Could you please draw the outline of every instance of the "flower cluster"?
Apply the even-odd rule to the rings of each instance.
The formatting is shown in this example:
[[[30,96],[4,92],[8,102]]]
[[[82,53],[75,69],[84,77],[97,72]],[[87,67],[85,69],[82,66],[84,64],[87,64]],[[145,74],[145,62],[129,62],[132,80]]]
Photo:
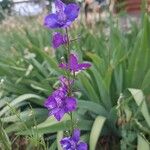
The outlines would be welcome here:
[[[50,112],[49,111],[49,115],[54,115],[55,118],[59,121],[61,120],[65,113],[68,113],[73,111],[76,110],[77,104],[77,102],[75,98],[67,95],[68,93],[68,81],[63,75],[61,78],[60,76],[60,80],[61,86],[51,94],[45,102],[45,107],[47,107]],[[73,84],[73,81],[69,81],[70,82],[69,84]]]
[[[77,129],[75,129],[72,136],[71,137],[67,137],[63,138],[60,142],[62,146],[63,149],[66,150],[87,150],[87,144],[84,142],[80,140],[80,131]]]
[[[44,106],[49,110],[49,115],[51,116],[52,115],[59,121],[62,119],[65,113],[69,114],[71,117],[71,121],[73,124],[72,117],[72,112],[76,110],[77,106],[77,101],[75,97],[74,96],[72,88],[74,84],[76,73],[77,72],[87,69],[91,66],[91,64],[87,62],[79,63],[78,61],[78,57],[75,53],[70,53],[70,41],[68,33],[68,29],[74,20],[78,17],[79,11],[79,6],[75,3],[65,4],[61,1],[60,0],[56,0],[55,3],[56,11],[55,13],[51,13],[47,16],[45,18],[44,22],[44,26],[48,28],[49,29],[56,29],[58,28],[65,29],[66,33],[65,34],[57,32],[54,32],[52,39],[52,45],[55,49],[63,45],[67,47],[67,62],[64,61],[59,64],[60,68],[66,71],[67,76],[62,76],[59,78],[60,84],[60,86],[49,96],[45,102]],[[63,138],[60,142],[63,149],[64,150],[87,150],[87,144],[80,140],[80,131],[77,129],[72,128],[70,133],[71,133],[69,137],[67,137]],[[71,126],[74,127],[74,125]]]

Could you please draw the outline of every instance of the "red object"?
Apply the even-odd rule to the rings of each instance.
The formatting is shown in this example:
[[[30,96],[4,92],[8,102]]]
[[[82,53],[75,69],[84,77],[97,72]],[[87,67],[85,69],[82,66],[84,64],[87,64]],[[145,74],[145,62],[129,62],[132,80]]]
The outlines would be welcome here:
[[[143,0],[126,0],[125,6],[125,10],[128,12],[137,12],[141,11],[142,1]],[[147,0],[147,6],[150,7],[150,0]]]

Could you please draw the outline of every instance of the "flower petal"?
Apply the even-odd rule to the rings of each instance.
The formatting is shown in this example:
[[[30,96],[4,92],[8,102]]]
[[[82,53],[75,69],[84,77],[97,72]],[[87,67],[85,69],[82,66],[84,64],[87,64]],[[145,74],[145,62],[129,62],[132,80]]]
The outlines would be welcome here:
[[[56,108],[58,107],[51,109],[49,113],[49,115],[53,115],[59,112],[60,110],[60,108]]]
[[[70,138],[71,137],[67,137],[63,138],[60,142],[60,143],[63,149],[64,150],[64,149],[67,150],[71,147]]]
[[[74,54],[70,54],[69,59],[69,66],[70,70],[76,72],[74,71],[78,71],[78,59],[76,55]]]
[[[80,142],[77,147],[77,150],[88,150],[88,147],[86,143],[84,142]]]
[[[44,106],[48,108],[49,109],[55,108],[57,105],[57,104],[54,98],[52,97],[54,96],[49,96],[47,100],[45,101]]]
[[[53,37],[52,38],[52,44],[53,48],[57,48],[62,45],[67,43],[67,36],[65,35],[60,34],[62,33],[54,33]]]
[[[57,12],[64,11],[66,5],[60,0],[55,0],[55,7]]]
[[[68,4],[65,9],[64,12],[66,15],[68,20],[73,21],[78,17],[79,12],[80,8],[79,5],[75,4]]]
[[[92,66],[91,65],[90,63],[80,63],[82,64],[78,64],[78,69],[80,70],[84,70]]]
[[[58,121],[60,121],[61,120],[65,113],[66,112],[62,109],[61,109],[55,113],[54,116],[57,120]]]
[[[68,69],[68,65],[64,63],[60,63],[62,64],[59,64],[59,67],[63,69]]]
[[[75,110],[76,110],[77,106],[77,102],[75,98],[73,97],[67,97],[65,101],[66,102],[66,106],[65,111],[67,112],[71,112]]]
[[[80,139],[80,130],[79,129],[75,129],[73,133],[72,138],[77,144]]]
[[[67,95],[67,89],[65,88],[60,87],[57,91],[53,92],[53,96],[54,96],[57,103],[58,101],[60,105],[60,102],[63,103],[63,98],[64,100],[66,93]]]
[[[49,15],[45,17],[44,22],[44,26],[48,28],[53,28],[51,29],[55,28],[58,28],[59,26],[58,22],[57,24],[58,18],[58,16],[56,14],[53,13],[49,14]]]

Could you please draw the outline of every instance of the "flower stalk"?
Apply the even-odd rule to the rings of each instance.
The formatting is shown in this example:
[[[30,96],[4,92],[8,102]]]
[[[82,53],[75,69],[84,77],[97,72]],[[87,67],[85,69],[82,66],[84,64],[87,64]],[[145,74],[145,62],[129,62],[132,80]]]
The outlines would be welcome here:
[[[56,32],[53,34],[52,43],[53,48],[57,49],[58,48],[63,45],[67,46],[66,47],[67,58],[67,62],[63,61],[58,65],[61,69],[65,70],[66,76],[62,76],[59,78],[60,82],[60,86],[49,96],[45,102],[45,106],[49,111],[49,116],[53,115],[59,122],[63,117],[65,113],[70,115],[71,124],[70,135],[69,137],[64,137],[60,142],[63,149],[64,150],[87,150],[87,144],[84,142],[80,140],[80,133],[79,129],[75,129],[75,120],[73,117],[73,112],[77,110],[77,100],[74,96],[73,91],[73,87],[76,77],[76,73],[89,68],[91,64],[87,62],[81,63],[78,62],[78,58],[76,54],[72,53],[71,52],[71,47],[70,45],[73,40],[70,40],[68,29],[74,20],[78,17],[79,11],[79,5],[75,3],[65,4],[61,1],[60,0],[56,0],[55,3],[56,11],[55,13],[51,13],[47,16],[45,17],[44,24],[48,29],[55,29],[60,28],[65,30],[65,34],[60,33]],[[79,38],[74,38],[77,39]]]

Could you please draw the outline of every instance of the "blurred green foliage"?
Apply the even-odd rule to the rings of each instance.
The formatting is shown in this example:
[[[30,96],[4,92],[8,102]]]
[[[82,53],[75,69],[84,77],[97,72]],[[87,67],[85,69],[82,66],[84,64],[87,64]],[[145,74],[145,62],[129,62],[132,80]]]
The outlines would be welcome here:
[[[1,1],[0,2],[0,23],[5,17],[5,16],[3,12],[7,10],[9,13],[10,13],[12,2],[11,0],[3,0]]]

